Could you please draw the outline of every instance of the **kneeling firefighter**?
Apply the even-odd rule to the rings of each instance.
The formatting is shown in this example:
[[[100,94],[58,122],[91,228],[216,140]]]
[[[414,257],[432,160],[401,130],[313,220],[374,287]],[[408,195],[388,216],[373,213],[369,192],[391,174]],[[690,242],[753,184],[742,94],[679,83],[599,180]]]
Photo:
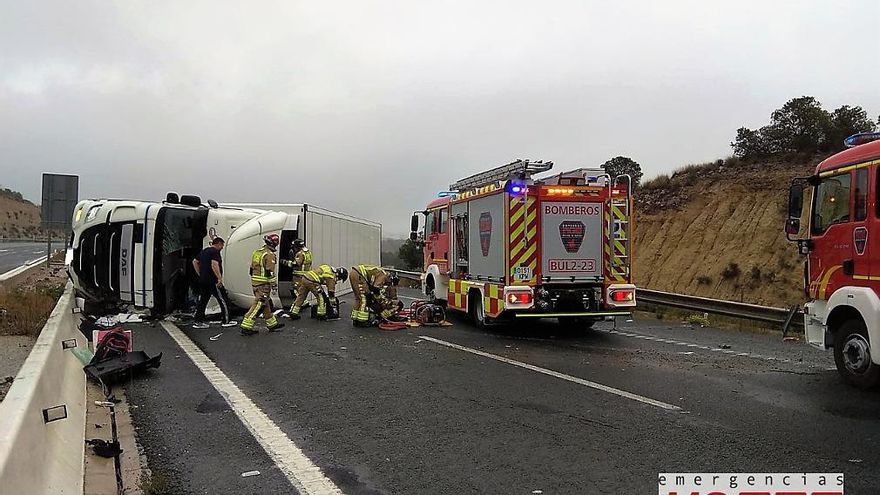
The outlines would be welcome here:
[[[374,301],[387,299],[385,290],[390,287],[396,286],[396,282],[399,280],[395,274],[388,274],[379,266],[363,264],[352,268],[350,275],[350,282],[355,299],[355,304],[351,314],[351,318],[356,326],[367,326],[370,322],[370,314],[368,297]],[[380,310],[380,315],[387,318],[394,312],[389,308]]]
[[[317,302],[317,319],[322,320],[328,319],[328,302],[331,307],[330,318],[338,318],[338,300],[335,295],[336,281],[345,282],[348,278],[348,271],[344,268],[335,268],[329,265],[323,264],[316,270],[306,271],[302,277],[296,299],[291,309],[290,316],[294,320],[299,319],[302,306],[309,292],[315,295]],[[323,290],[322,286],[326,286],[327,294]]]
[[[256,318],[261,309],[267,327],[270,332],[280,330],[284,325],[278,321],[271,309],[271,294],[277,290],[277,278],[274,272],[277,261],[275,253],[280,241],[278,234],[269,234],[263,237],[265,245],[252,253],[250,273],[254,295],[254,301],[251,307],[244,317],[240,325],[242,335],[251,335],[259,333],[253,329]]]

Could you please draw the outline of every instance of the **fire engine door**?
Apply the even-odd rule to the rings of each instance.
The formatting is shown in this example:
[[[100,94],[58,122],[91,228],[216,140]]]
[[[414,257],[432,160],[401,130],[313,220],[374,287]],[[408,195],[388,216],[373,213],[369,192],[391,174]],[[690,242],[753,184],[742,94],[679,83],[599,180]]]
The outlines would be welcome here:
[[[865,195],[867,177],[865,168],[854,171],[830,176],[823,178],[816,188],[811,223],[811,235],[814,245],[810,253],[810,292],[812,297],[822,300],[827,300],[833,292],[842,286],[852,283],[856,274],[868,275],[870,269],[867,260],[867,246],[863,243],[856,245],[856,235],[866,234],[867,193]],[[856,187],[856,182],[861,182],[861,187]],[[856,188],[861,189],[857,195]]]

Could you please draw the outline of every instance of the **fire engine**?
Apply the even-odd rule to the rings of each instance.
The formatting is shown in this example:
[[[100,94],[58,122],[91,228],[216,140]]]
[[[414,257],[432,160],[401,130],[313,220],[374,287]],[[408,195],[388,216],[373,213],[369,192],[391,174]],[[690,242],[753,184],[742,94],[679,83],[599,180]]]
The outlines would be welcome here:
[[[511,163],[459,180],[412,217],[411,238],[423,243],[424,265],[422,288],[427,296],[446,304],[448,308],[470,314],[478,327],[529,318],[557,318],[564,324],[588,329],[597,321],[629,313],[636,303],[635,288],[631,280],[631,179],[625,175],[613,180],[602,170],[579,169],[538,180],[532,176],[551,170],[553,162],[517,160]],[[418,234],[422,217],[425,229]]]
[[[833,348],[836,367],[845,380],[858,387],[867,388],[880,384],[880,253],[880,202],[876,199],[880,189],[880,133],[860,133],[846,139],[847,149],[820,162],[811,177],[795,179],[789,191],[788,217],[785,228],[788,239],[797,242],[801,254],[805,255],[804,270],[804,290],[810,301],[804,305],[805,338],[810,344],[823,349]]]

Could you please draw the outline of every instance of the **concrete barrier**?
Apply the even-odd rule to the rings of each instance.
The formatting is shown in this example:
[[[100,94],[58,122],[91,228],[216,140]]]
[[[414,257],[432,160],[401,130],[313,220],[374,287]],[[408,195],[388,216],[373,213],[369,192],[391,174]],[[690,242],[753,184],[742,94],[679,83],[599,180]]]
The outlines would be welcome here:
[[[81,363],[70,349],[63,349],[75,339],[77,347],[84,348],[88,343],[77,328],[79,317],[71,312],[74,305],[72,284],[68,283],[64,292],[51,314],[30,354],[18,373],[8,393],[0,405],[0,492],[13,494],[81,494],[83,489],[84,429],[85,420],[86,382]],[[66,410],[66,418],[56,419],[62,412]]]

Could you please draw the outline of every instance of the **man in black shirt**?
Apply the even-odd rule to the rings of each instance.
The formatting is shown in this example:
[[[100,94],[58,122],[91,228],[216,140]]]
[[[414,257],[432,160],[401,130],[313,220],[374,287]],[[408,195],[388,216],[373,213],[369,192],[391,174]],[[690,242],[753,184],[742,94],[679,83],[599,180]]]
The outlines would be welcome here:
[[[220,307],[223,327],[236,326],[236,322],[230,320],[230,316],[227,299],[223,285],[222,258],[220,253],[226,243],[219,237],[215,237],[210,246],[202,250],[198,256],[193,261],[193,266],[199,275],[199,288],[200,296],[193,328],[208,328],[209,326],[206,320],[205,311],[209,301],[212,296],[216,298]]]

